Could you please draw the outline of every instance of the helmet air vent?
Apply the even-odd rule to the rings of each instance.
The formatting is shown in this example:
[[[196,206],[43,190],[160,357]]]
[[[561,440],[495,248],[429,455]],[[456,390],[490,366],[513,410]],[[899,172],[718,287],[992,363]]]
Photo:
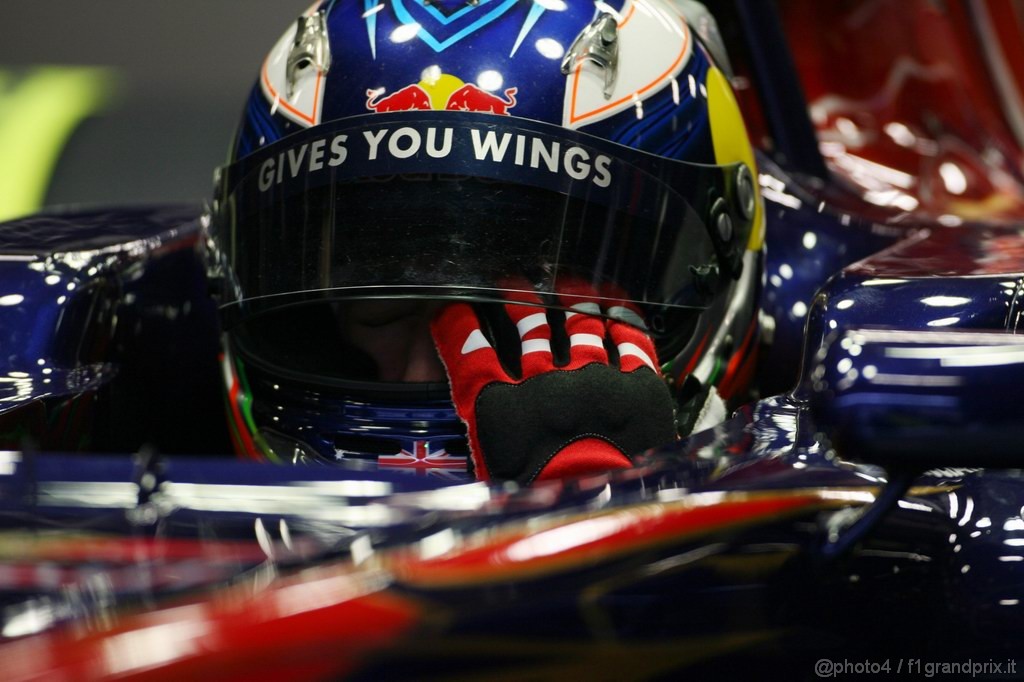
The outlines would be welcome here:
[[[618,25],[614,15],[603,11],[580,33],[567,52],[561,66],[562,73],[568,76],[581,62],[589,61],[604,70],[604,88],[603,92],[605,99],[611,99],[618,74],[619,42],[618,37]]]
[[[293,45],[287,56],[287,95],[290,100],[294,96],[296,86],[301,78],[311,68],[322,74],[326,74],[330,67],[331,55],[325,13],[321,11],[308,16],[302,16],[297,21],[297,29]]]

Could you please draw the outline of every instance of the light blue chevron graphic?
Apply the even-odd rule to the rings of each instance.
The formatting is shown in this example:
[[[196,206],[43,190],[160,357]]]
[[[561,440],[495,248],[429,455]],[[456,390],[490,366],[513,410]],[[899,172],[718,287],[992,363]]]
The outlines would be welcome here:
[[[475,7],[467,2],[465,7],[449,16],[446,15],[431,4],[429,4],[423,0],[413,0],[427,10],[441,24],[446,25],[453,22],[472,11],[491,1],[492,0],[480,0]]]
[[[545,8],[538,3],[534,3],[526,19],[509,56],[513,58],[523,41],[544,12]]]
[[[421,25],[421,29],[418,33],[418,37],[436,52],[441,52],[495,20],[517,4],[518,0],[482,0],[477,6],[470,5],[449,17],[444,17],[441,23],[446,24],[458,17],[467,14],[472,11],[484,12],[486,7],[493,7],[490,11],[485,13],[478,19],[453,35],[444,40],[440,41],[431,34],[428,28]],[[405,0],[390,0],[398,20],[405,24],[418,23],[405,6]],[[436,9],[429,6],[425,6],[432,16],[440,14]],[[424,0],[416,0],[422,7]]]
[[[364,0],[364,12],[363,17],[365,18],[372,57],[376,60],[376,16],[382,8],[379,4],[379,0]]]

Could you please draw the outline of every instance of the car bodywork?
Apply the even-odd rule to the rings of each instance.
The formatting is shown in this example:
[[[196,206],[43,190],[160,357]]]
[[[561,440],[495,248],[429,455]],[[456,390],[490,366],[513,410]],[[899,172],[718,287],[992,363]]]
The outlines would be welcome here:
[[[674,674],[812,677],[814,660],[893,656],[1006,661],[1019,655],[1024,479],[1012,468],[1017,454],[1024,345],[1016,335],[1024,277],[1024,239],[1019,228],[1020,146],[1012,123],[992,126],[1001,158],[969,157],[959,169],[986,168],[987,189],[976,196],[902,186],[889,149],[854,148],[818,155],[817,136],[852,134],[838,107],[800,129],[804,101],[784,83],[772,87],[758,83],[765,135],[773,139],[759,159],[770,238],[761,311],[771,342],[760,351],[762,398],[717,427],[645,456],[633,470],[523,488],[492,486],[457,477],[374,468],[275,466],[197,456],[115,455],[152,442],[161,452],[207,454],[210,442],[226,448],[216,383],[217,320],[206,290],[201,211],[163,208],[44,214],[0,225],[0,329],[4,329],[2,434],[10,451],[0,453],[0,589],[5,675],[11,679],[170,678],[213,675],[231,679],[413,678],[554,677],[649,678]],[[758,23],[764,45],[750,44],[756,68],[784,72],[784,31],[800,19],[800,2],[782,3],[782,15],[766,15],[768,3],[736,2],[737,21]],[[862,135],[910,116],[898,106],[869,124],[851,120]],[[823,99],[805,82],[813,113]]]

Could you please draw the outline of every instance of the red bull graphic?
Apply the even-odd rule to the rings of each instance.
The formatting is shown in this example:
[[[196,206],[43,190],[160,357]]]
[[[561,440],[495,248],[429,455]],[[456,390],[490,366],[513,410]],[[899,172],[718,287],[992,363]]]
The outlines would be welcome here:
[[[516,95],[519,89],[515,87],[507,88],[500,94],[493,93],[474,83],[467,83],[456,77],[449,74],[442,74],[424,78],[418,83],[408,85],[390,94],[386,94],[383,88],[367,90],[367,109],[379,113],[419,110],[437,110],[482,112],[505,115],[517,104]]]
[[[513,87],[504,91],[505,99],[484,90],[473,84],[466,84],[451,95],[446,106],[446,110],[488,112],[500,115],[508,115],[508,110],[516,106],[516,98],[517,88]]]
[[[432,110],[430,98],[426,91],[416,83],[405,87],[390,95],[384,95],[380,90],[367,90],[367,108],[378,113],[417,110]]]

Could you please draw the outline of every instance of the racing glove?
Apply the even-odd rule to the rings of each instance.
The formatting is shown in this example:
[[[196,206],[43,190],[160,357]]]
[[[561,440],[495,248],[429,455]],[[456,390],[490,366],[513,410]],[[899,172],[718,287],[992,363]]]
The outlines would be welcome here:
[[[661,375],[653,342],[640,328],[624,322],[596,316],[602,311],[596,297],[574,297],[570,312],[542,308],[540,296],[530,293],[509,294],[506,304],[471,305],[463,303],[449,304],[434,318],[431,328],[434,341],[447,370],[456,411],[467,426],[470,451],[477,478],[484,480],[513,480],[521,484],[632,466],[632,455],[677,439],[672,396]],[[635,317],[636,313],[621,307],[616,310]]]

